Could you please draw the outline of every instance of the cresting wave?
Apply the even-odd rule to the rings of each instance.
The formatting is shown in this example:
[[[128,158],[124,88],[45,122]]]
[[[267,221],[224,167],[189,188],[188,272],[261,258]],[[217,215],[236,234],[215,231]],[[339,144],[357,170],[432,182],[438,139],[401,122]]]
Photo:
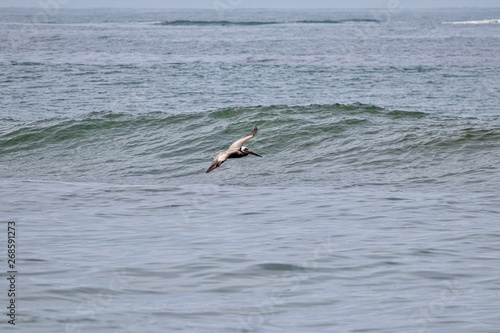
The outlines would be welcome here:
[[[182,149],[190,150],[189,145],[196,141],[200,142],[215,142],[217,137],[228,137],[241,135],[254,125],[258,125],[262,132],[275,138],[266,140],[271,144],[275,139],[281,141],[289,140],[300,143],[305,146],[310,142],[322,141],[327,137],[343,136],[347,132],[384,132],[389,135],[400,132],[401,136],[407,138],[421,136],[426,144],[450,142],[464,140],[500,140],[500,130],[497,125],[464,118],[437,117],[423,112],[391,110],[376,106],[356,103],[347,105],[341,104],[296,106],[280,105],[225,108],[207,112],[199,112],[180,114],[166,114],[161,112],[136,114],[107,112],[94,112],[83,117],[70,119],[62,118],[49,119],[30,123],[21,123],[11,119],[2,120],[10,126],[0,137],[0,156],[22,150],[32,150],[44,146],[74,144],[81,142],[105,142],[109,139],[121,138],[125,143],[135,136],[147,133],[152,137],[164,135],[163,140],[173,139],[181,137],[190,138]],[[432,126],[441,129],[441,134],[433,131]],[[146,137],[143,144],[148,145]],[[448,130],[442,129],[444,125]]]
[[[166,21],[154,24],[158,25],[169,26],[253,26],[266,25],[289,24],[331,24],[354,23],[380,23],[380,20],[372,19],[345,19],[341,20],[303,20],[286,22],[272,21],[228,21],[224,20],[216,21],[203,21],[181,20]]]
[[[179,114],[94,112],[77,118],[56,118],[30,123],[5,119],[0,122],[2,129],[0,137],[0,170],[7,178],[12,177],[75,181],[179,184],[208,182],[205,171],[217,150],[223,149],[257,125],[260,131],[249,146],[264,157],[258,161],[248,160],[244,163],[225,163],[223,172],[209,174],[217,179],[240,172],[239,183],[251,186],[306,183],[322,185],[330,183],[360,183],[362,175],[366,182],[379,181],[392,181],[396,178],[419,182],[423,179],[437,179],[453,172],[467,172],[480,168],[494,172],[500,149],[500,121],[485,121],[453,117],[441,117],[415,111],[391,110],[373,105],[357,104],[330,104],[294,106],[284,105],[233,107],[210,111]]]

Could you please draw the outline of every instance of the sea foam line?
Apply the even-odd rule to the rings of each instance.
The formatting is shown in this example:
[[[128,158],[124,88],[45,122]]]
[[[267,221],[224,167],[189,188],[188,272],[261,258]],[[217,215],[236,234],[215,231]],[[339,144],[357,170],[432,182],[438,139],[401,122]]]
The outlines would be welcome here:
[[[443,22],[443,24],[460,25],[465,25],[472,24],[476,25],[481,24],[500,24],[500,19],[487,19],[485,20],[467,21],[463,21],[447,22]]]

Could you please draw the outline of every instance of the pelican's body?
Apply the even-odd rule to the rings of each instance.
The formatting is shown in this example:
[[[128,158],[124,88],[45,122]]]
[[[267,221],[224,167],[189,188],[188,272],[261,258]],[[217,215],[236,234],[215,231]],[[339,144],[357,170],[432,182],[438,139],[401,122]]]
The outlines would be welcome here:
[[[252,132],[248,134],[244,137],[236,141],[225,151],[221,151],[217,152],[210,166],[205,173],[208,173],[217,168],[229,158],[239,158],[244,157],[250,154],[261,157],[263,157],[252,151],[247,147],[243,146],[244,143],[255,136],[257,132],[257,127],[255,127]]]

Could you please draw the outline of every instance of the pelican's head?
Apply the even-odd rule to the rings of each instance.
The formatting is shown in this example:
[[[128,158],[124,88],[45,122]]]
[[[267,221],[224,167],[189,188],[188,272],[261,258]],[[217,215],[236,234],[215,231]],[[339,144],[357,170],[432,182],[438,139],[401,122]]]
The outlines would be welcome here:
[[[240,150],[244,153],[249,154],[256,155],[254,156],[262,157],[262,156],[254,152],[247,147],[246,146],[242,146]]]

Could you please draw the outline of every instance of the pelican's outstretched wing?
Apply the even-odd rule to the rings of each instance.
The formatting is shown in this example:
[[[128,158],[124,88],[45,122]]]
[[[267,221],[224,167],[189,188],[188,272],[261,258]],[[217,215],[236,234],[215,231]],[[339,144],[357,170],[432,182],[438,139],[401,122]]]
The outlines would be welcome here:
[[[217,159],[214,159],[211,164],[209,168],[207,169],[206,173],[208,173],[217,168],[222,164],[218,162],[220,161],[217,161]]]
[[[228,153],[226,152],[219,151],[214,157],[212,162],[210,166],[207,170],[206,173],[208,173],[217,168],[221,165],[226,161],[228,157]]]
[[[236,141],[232,144],[231,145],[228,150],[235,149],[240,149],[246,141],[247,141],[255,136],[258,130],[256,126],[255,126],[252,132],[249,133],[244,137]]]

